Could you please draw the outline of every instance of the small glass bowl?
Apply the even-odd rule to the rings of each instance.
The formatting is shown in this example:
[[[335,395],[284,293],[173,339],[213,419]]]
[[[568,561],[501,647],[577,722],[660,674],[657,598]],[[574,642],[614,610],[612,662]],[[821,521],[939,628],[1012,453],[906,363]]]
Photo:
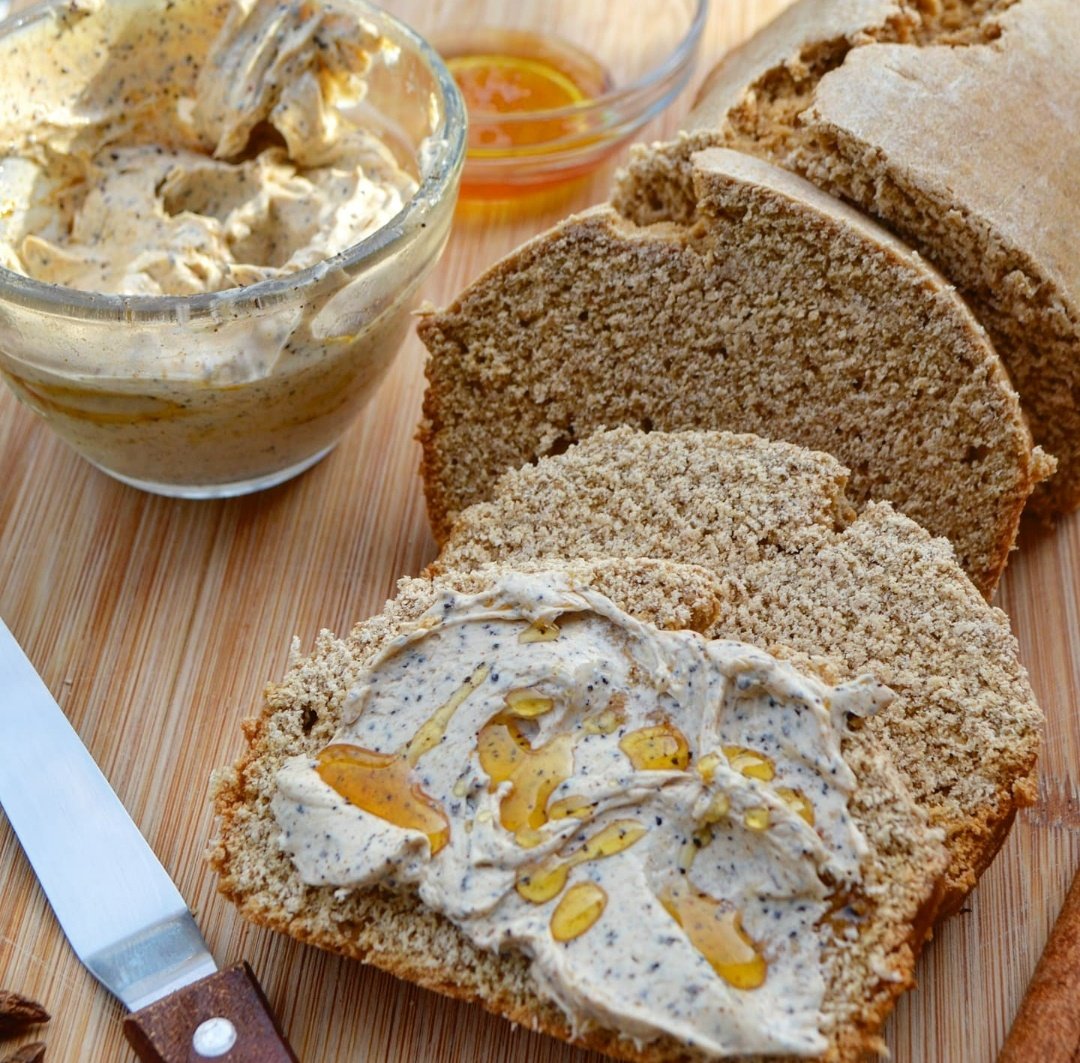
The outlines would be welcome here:
[[[373,59],[363,111],[420,186],[398,214],[361,242],[300,272],[243,287],[190,296],[128,296],[92,293],[40,282],[0,267],[0,372],[15,393],[83,457],[119,480],[150,492],[188,498],[225,497],[273,486],[310,467],[334,447],[389,368],[407,330],[418,287],[436,262],[449,234],[465,151],[466,112],[457,87],[438,54],[412,30],[364,0],[319,0],[372,24],[392,44]],[[110,33],[133,19],[183,19],[184,4],[175,0],[106,0],[102,15]],[[42,20],[65,17],[66,2],[37,5],[0,26],[0,58]],[[221,14],[222,6],[206,0],[206,9]]]
[[[452,66],[454,59],[466,55],[519,55],[539,58],[565,71],[599,69],[605,76],[601,91],[566,107],[515,113],[493,113],[469,107],[469,145],[462,185],[462,196],[499,199],[582,176],[605,159],[673,101],[692,74],[708,9],[708,0],[543,0],[518,0],[514,3],[479,3],[475,0],[386,0],[382,5],[423,34]]]

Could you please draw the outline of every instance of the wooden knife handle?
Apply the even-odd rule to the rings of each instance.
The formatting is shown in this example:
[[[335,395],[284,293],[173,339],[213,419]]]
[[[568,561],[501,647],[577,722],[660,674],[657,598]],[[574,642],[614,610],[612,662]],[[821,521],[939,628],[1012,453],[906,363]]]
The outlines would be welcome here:
[[[1080,871],[1078,871],[1033,977],[1012,1029],[998,1059],[998,1063],[1075,1063],[1080,1060]]]
[[[124,1021],[124,1032],[139,1058],[148,1063],[298,1063],[250,966],[245,962],[193,983],[131,1015]]]

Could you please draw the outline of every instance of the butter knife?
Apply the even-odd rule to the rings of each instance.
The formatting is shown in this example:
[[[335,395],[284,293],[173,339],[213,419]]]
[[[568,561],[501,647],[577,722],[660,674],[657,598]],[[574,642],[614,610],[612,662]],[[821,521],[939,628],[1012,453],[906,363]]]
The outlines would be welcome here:
[[[298,1063],[249,965],[244,963],[220,972],[182,897],[5,624],[0,619],[0,802],[74,951],[88,970],[134,1014],[125,1019],[124,1032],[139,1058],[147,1063],[199,1063],[202,1059],[230,1063]]]

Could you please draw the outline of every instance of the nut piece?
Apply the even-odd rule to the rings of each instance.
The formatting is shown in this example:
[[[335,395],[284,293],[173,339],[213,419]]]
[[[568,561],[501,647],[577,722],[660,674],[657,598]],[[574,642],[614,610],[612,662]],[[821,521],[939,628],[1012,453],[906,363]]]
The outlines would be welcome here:
[[[0,990],[0,1038],[13,1036],[22,1032],[30,1026],[49,1021],[50,1014],[38,1003],[16,993]]]
[[[35,1042],[23,1046],[12,1054],[6,1057],[1,1063],[40,1063],[44,1060],[46,1047],[43,1042]]]

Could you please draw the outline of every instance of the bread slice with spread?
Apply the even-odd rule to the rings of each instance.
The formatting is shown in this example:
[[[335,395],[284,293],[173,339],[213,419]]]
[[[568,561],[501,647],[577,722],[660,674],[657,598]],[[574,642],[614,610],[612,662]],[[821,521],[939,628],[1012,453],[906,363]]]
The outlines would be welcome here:
[[[247,728],[248,752],[214,782],[220,829],[210,855],[222,891],[254,922],[371,963],[439,992],[473,1001],[527,1026],[632,1061],[715,1058],[856,1060],[881,1047],[880,1028],[896,996],[911,984],[914,962],[937,905],[946,853],[861,715],[891,696],[870,676],[834,689],[824,666],[803,658],[800,672],[753,647],[705,639],[680,627],[715,627],[723,590],[706,570],[660,560],[500,565],[403,582],[385,611],[338,640],[328,633],[268,692],[266,709]]]
[[[854,508],[844,493],[848,471],[828,455],[751,436],[696,432],[647,434],[624,428],[594,435],[563,454],[503,475],[492,501],[471,507],[460,517],[432,571],[468,569],[494,560],[511,565],[549,557],[646,556],[702,565],[716,574],[722,588],[723,608],[711,632],[767,648],[777,645],[831,660],[842,678],[871,671],[896,692],[896,700],[869,723],[935,825],[944,829],[951,858],[942,912],[956,911],[1004,840],[1018,808],[1033,803],[1042,720],[1005,614],[987,604],[958,566],[952,548],[882,502]]]
[[[852,470],[848,491],[853,501],[885,500],[954,545],[964,569],[989,597],[1012,549],[1022,508],[1052,464],[1033,445],[1015,393],[982,328],[943,278],[894,236],[800,178],[754,157],[713,149],[695,157],[692,170],[695,212],[689,221],[640,227],[605,206],[571,218],[512,253],[466,289],[449,308],[422,318],[418,332],[430,351],[421,437],[428,508],[437,537],[444,539],[457,512],[488,497],[499,473],[557,451],[598,429],[621,424],[663,430],[694,428],[752,432],[833,453]]]
[[[636,150],[612,197],[617,209],[640,224],[691,219],[695,209],[693,154],[708,146],[724,146],[759,156],[792,170],[880,219],[939,268],[957,287],[987,330],[1014,383],[1037,442],[1060,461],[1059,473],[1036,492],[1032,505],[1043,514],[1065,513],[1080,504],[1080,259],[1073,236],[1080,223],[1075,184],[1080,167],[1080,64],[1080,6],[1071,0],[800,0],[720,62],[708,79],[679,139]]]

